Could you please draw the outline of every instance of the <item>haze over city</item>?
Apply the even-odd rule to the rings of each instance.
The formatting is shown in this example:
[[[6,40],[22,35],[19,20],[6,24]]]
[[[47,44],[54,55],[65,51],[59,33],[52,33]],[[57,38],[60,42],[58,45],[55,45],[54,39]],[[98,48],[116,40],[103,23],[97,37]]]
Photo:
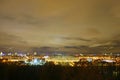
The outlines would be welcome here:
[[[0,80],[120,80],[120,0],[0,0]]]
[[[47,52],[56,50],[60,51],[69,51],[88,52],[95,53],[116,52],[120,52],[120,1],[118,0],[0,0],[0,50],[3,52],[4,48],[8,50],[16,48],[23,50],[38,50],[38,49],[49,51]]]

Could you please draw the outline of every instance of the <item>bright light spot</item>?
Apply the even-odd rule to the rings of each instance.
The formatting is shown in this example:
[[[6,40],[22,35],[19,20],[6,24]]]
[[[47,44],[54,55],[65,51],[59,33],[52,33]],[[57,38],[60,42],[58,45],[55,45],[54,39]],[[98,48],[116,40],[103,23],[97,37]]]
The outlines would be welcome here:
[[[45,56],[42,58],[46,58],[44,59],[49,58],[49,56]]]
[[[112,63],[110,62],[116,62],[113,60],[103,60],[103,61]]]

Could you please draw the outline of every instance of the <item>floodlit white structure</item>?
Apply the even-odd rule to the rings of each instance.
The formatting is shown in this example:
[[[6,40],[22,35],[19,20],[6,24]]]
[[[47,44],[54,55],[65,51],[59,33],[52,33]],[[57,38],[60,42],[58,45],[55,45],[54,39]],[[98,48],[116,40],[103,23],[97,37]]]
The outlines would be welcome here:
[[[46,62],[43,60],[37,58],[33,58],[35,59],[31,59],[33,60],[29,62],[27,61],[24,62],[31,65],[44,65]]]
[[[112,63],[113,62],[117,62],[114,60],[102,60],[105,62]]]

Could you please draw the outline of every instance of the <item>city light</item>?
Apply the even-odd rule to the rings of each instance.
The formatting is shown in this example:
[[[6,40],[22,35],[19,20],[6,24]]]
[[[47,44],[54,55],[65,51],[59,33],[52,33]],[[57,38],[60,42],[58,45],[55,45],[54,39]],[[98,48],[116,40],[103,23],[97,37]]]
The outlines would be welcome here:
[[[28,55],[20,53],[19,53],[12,55],[11,54],[13,53],[7,53],[11,55],[3,55],[2,51],[0,54],[1,56],[0,60],[1,59],[3,63],[12,62],[12,63],[15,62],[22,62],[22,66],[24,62],[24,65],[42,65],[40,66],[47,64],[45,63],[53,62],[55,66],[56,65],[68,66],[72,66],[71,67],[76,65],[77,62],[77,66],[81,66],[79,65],[83,66],[80,64],[84,62],[92,63],[92,65],[97,65],[101,64],[99,63],[100,61],[102,65],[104,63],[102,62],[111,63],[117,63],[114,65],[120,65],[119,62],[120,64],[120,59],[119,55],[118,57],[110,56],[112,55],[108,56],[110,55],[106,56],[103,55],[99,56],[90,56],[88,55],[84,56],[78,55],[80,56],[76,56],[72,55],[74,56],[66,55],[68,56],[60,55],[54,55],[56,56],[52,55],[48,56],[49,55],[43,55],[45,56],[39,55]]]

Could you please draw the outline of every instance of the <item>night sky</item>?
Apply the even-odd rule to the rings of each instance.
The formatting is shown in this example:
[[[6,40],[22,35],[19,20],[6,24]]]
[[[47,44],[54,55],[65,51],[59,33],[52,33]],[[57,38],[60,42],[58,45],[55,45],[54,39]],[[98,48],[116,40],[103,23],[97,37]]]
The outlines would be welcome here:
[[[0,46],[3,47],[23,47],[27,48],[54,47],[62,47],[63,49],[68,48],[72,50],[73,49],[81,49],[81,51],[84,49],[88,50],[88,51],[92,49],[93,52],[101,50],[102,49],[98,47],[106,47],[111,49],[116,52],[116,51],[120,52],[120,0],[0,0]]]

